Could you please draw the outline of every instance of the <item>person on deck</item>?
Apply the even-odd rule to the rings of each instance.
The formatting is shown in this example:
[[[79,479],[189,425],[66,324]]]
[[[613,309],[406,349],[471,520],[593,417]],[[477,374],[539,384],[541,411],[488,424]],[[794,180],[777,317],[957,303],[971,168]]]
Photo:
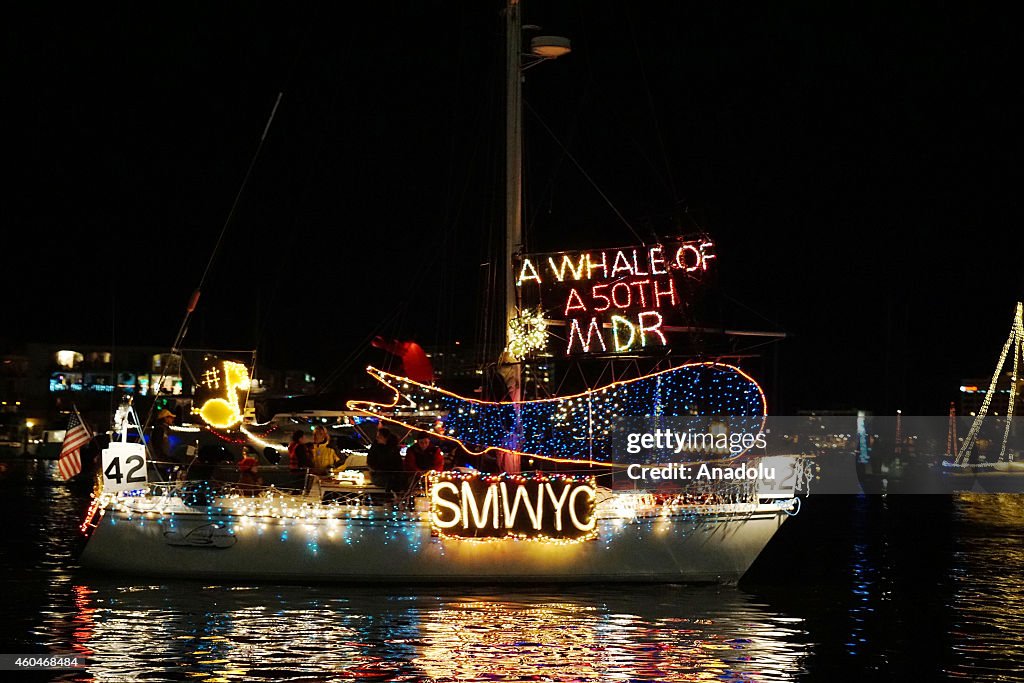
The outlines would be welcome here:
[[[431,470],[444,471],[444,456],[439,447],[432,444],[429,435],[421,431],[417,436],[416,442],[406,450],[406,466],[408,470],[415,472],[425,472]]]
[[[248,494],[255,493],[264,485],[264,481],[258,471],[258,462],[256,458],[250,454],[247,447],[243,445],[242,452],[242,458],[237,464],[239,471],[239,475],[238,488]]]
[[[321,475],[326,474],[329,470],[337,465],[341,460],[338,454],[331,445],[331,440],[326,428],[318,425],[314,430],[313,435],[313,442],[311,448],[311,453],[312,467],[315,473]]]
[[[386,493],[393,493],[404,492],[406,488],[405,475],[397,438],[387,427],[380,427],[369,450],[366,463],[369,470],[373,485],[384,489]]]
[[[294,432],[288,449],[289,461],[289,467],[292,472],[298,472],[310,468],[312,465],[309,444],[305,442],[305,431],[300,429]]]
[[[183,464],[171,456],[170,437],[171,427],[176,417],[174,413],[166,409],[162,409],[158,414],[151,432],[149,446],[152,460],[166,480],[172,480],[178,465]]]

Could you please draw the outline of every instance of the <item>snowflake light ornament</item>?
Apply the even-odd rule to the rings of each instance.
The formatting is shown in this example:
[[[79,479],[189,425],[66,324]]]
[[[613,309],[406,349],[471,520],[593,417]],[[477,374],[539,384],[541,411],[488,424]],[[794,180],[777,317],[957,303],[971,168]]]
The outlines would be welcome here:
[[[533,310],[519,311],[518,315],[509,320],[509,340],[506,350],[517,359],[522,359],[531,353],[544,350],[547,342],[547,323],[540,308]]]

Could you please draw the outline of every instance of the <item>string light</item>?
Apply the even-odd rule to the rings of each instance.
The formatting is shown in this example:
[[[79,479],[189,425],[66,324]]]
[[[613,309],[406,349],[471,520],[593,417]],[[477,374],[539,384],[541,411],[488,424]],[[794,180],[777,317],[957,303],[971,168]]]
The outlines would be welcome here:
[[[579,349],[584,353],[590,353],[593,338],[595,337],[603,352],[608,351],[602,335],[596,318],[591,318],[587,326],[587,331],[586,338],[584,340],[580,325],[579,319],[572,318],[570,322],[570,328],[568,345],[566,351],[567,355],[573,352],[574,341],[579,340]]]
[[[271,448],[280,453],[285,453],[289,450],[286,446],[269,442],[261,438],[248,429],[244,425],[239,427],[239,431],[243,434],[247,436],[250,441],[262,448]]]
[[[515,359],[520,360],[535,352],[539,352],[545,349],[547,341],[547,321],[543,318],[543,312],[539,309],[520,311],[517,316],[510,319],[508,324],[509,330],[507,350]]]
[[[712,240],[703,237],[695,240],[677,240],[665,245],[546,255],[527,255],[522,261],[516,283],[523,291],[522,298],[538,303],[556,301],[560,304],[553,309],[568,329],[566,354],[625,353],[650,346],[668,346],[668,340],[662,329],[667,317],[675,316],[681,290],[677,279],[698,280],[716,257]],[[510,335],[518,334],[510,325]],[[525,353],[514,353],[518,359]]]
[[[106,508],[106,501],[103,496],[93,493],[91,496],[92,499],[86,513],[82,523],[79,528],[81,533],[87,534],[99,524],[100,519],[103,515]]]
[[[217,535],[223,539],[240,534],[277,534],[281,542],[289,542],[289,532],[301,533],[300,540],[314,556],[326,544],[354,545],[365,538],[375,543],[403,541],[410,552],[420,552],[424,542],[440,543],[457,537],[448,530],[431,528],[434,507],[427,511],[372,507],[355,498],[327,503],[307,497],[282,493],[271,487],[258,496],[243,495],[230,487],[205,484],[187,487],[156,487],[118,494],[104,493],[95,497],[80,528],[85,535],[99,525],[105,511],[109,513],[107,524],[161,525],[167,534],[180,528],[189,533],[199,526],[217,525]],[[688,535],[687,520],[695,524],[702,518],[721,515],[744,517],[766,506],[759,502],[756,486],[747,482],[728,486],[702,487],[672,495],[643,492],[615,492],[596,488],[598,501],[585,500],[589,507],[576,513],[581,523],[593,519],[593,527],[574,537],[553,535],[547,527],[539,531],[506,530],[503,536],[458,537],[458,541],[489,542],[525,541],[565,545],[602,538],[606,546],[622,535],[641,531]],[[489,485],[533,481],[542,484],[565,482],[578,486],[580,490],[595,489],[592,477],[539,473],[528,478],[521,475],[476,475],[446,472],[442,475],[453,484],[479,476]],[[794,498],[769,503],[769,508],[787,512],[797,507]]]
[[[445,432],[436,436],[455,442],[471,454],[480,455],[493,449],[554,462],[611,465],[613,457],[611,435],[616,424],[625,417],[652,417],[728,416],[737,430],[759,433],[767,412],[764,392],[753,378],[735,366],[714,362],[688,364],[611,384],[570,396],[519,402],[499,401],[495,402],[463,397],[435,386],[424,384],[371,367],[367,372],[395,392],[391,402],[349,401],[348,407],[412,430],[416,429],[416,416],[441,414]],[[514,447],[510,438],[515,434],[517,418],[522,430]]]
[[[534,264],[534,260],[541,264],[545,255],[527,255],[522,262],[516,284],[521,287],[526,283],[531,282],[541,285],[555,282],[562,283],[571,277],[572,281],[594,280],[597,271],[603,279],[614,279],[626,276],[632,277],[666,275],[675,270],[689,273],[708,270],[710,261],[717,258],[713,251],[714,243],[708,237],[694,240],[677,241],[670,245],[657,245],[650,247],[636,247],[583,252],[559,253],[546,258],[548,269],[539,270]],[[558,255],[562,259],[556,264]]]
[[[998,457],[999,462],[1004,461],[1015,406],[1019,373],[1021,360],[1024,356],[1024,304],[1017,302],[1010,333],[1002,349],[986,395],[956,457],[954,466],[963,467],[969,464],[970,456],[996,391],[997,383],[1008,355],[1012,352],[1012,368],[1010,380],[1009,400],[1005,424],[1005,428]]]
[[[203,430],[199,427],[188,425],[169,425],[170,431],[184,433],[198,433]]]
[[[215,428],[222,429],[228,429],[241,422],[242,418],[242,412],[239,402],[238,391],[248,391],[250,387],[250,379],[248,371],[245,365],[232,361],[223,361],[223,373],[224,391],[226,398],[216,397],[208,399],[199,409],[195,410],[206,423]],[[216,367],[204,371],[202,384],[209,389],[219,389],[221,385],[221,377]]]

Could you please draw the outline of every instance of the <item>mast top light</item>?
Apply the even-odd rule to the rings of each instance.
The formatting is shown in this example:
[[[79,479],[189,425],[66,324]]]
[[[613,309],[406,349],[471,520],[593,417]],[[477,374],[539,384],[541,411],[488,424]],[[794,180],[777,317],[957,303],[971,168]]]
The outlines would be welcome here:
[[[571,44],[569,39],[561,36],[538,36],[531,39],[530,48],[533,55],[546,59],[554,59],[565,55],[571,52]]]

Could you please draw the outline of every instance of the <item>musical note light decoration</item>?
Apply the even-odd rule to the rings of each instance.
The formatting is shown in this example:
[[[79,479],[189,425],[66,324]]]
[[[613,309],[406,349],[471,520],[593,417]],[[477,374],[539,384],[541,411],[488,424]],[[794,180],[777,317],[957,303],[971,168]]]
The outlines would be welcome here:
[[[232,361],[225,361],[221,364],[223,369],[222,376],[215,367],[208,370],[203,374],[203,385],[211,389],[224,388],[224,398],[216,397],[208,399],[198,410],[193,410],[210,426],[219,429],[230,429],[242,421],[242,413],[238,393],[242,391],[247,392],[250,387],[250,377],[245,365]]]

